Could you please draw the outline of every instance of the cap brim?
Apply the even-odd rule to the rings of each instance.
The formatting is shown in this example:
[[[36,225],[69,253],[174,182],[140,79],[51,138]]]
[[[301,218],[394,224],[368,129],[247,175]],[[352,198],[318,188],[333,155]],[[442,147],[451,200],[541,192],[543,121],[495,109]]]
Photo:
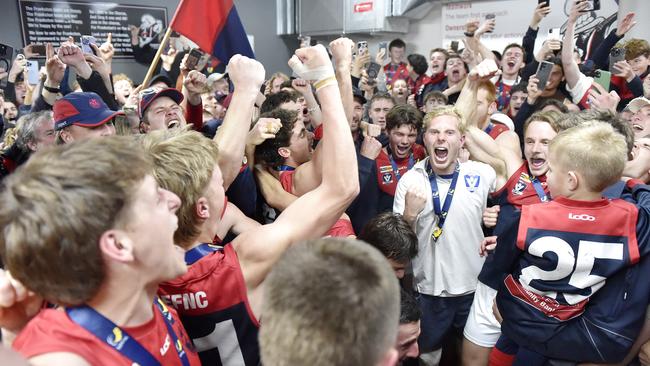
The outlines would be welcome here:
[[[140,106],[140,118],[143,118],[144,114],[151,103],[158,98],[164,96],[168,97],[175,101],[179,105],[184,99],[183,94],[176,89],[172,88],[168,88],[160,91],[143,106]]]
[[[120,111],[104,110],[92,116],[92,118],[88,118],[88,120],[92,120],[94,122],[78,121],[74,121],[70,124],[75,125],[82,127],[95,127],[100,126],[108,122],[113,118],[118,115],[124,115],[124,112]]]
[[[631,112],[635,113],[642,108],[646,106],[650,106],[650,100],[643,97],[638,97],[629,102],[626,108],[627,110],[628,108]]]

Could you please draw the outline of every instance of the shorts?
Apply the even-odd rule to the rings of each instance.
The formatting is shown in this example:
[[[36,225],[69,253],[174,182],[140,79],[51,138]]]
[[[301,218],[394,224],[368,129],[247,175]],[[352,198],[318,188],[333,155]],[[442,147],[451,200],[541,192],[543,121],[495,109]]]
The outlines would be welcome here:
[[[500,324],[495,317],[492,310],[493,304],[497,291],[479,281],[476,288],[474,298],[464,330],[463,334],[466,339],[479,346],[489,348],[493,347],[497,342],[501,333],[501,329]]]
[[[473,293],[465,295],[450,297],[442,297],[416,293],[416,297],[420,306],[422,312],[421,323],[421,333],[418,340],[418,343],[421,353],[428,353],[440,349],[447,334],[454,329],[460,332],[465,326],[474,295]]]

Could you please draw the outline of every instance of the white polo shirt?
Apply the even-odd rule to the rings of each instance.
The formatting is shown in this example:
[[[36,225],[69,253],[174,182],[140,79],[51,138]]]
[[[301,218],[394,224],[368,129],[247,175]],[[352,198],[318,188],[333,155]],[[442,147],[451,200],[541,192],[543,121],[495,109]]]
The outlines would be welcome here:
[[[426,170],[427,159],[419,162],[400,179],[396,190],[393,211],[403,215],[406,193],[411,186],[420,186],[428,193],[425,207],[416,220],[416,233],[418,237],[418,254],[413,261],[416,291],[429,295],[447,297],[464,295],[475,291],[479,273],[485,259],[479,256],[480,245],[484,237],[481,227],[482,217],[489,193],[495,190],[496,172],[488,165],[480,162],[470,161],[460,164],[460,170],[451,205],[444,224],[442,234],[435,243],[431,238],[432,230],[439,220],[434,211],[430,180]],[[452,180],[436,176],[442,208]]]

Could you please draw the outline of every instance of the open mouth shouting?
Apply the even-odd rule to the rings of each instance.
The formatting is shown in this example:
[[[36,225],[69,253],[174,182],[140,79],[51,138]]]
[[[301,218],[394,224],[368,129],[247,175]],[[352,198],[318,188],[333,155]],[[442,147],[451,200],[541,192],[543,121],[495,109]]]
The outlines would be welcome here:
[[[443,163],[447,161],[448,156],[449,152],[447,148],[443,147],[435,147],[434,150],[434,159],[436,162]]]
[[[546,160],[538,157],[534,157],[529,159],[529,164],[532,170],[538,170],[542,169],[542,168],[546,162]]]

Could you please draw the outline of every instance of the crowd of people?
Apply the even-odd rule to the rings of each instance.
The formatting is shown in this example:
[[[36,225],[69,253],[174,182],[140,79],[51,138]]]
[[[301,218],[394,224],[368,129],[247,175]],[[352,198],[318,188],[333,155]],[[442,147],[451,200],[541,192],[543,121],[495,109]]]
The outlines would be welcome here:
[[[302,45],[288,61],[293,77],[266,69],[259,61],[235,54],[220,74],[207,59],[192,60],[187,49],[164,46],[156,76],[139,84],[126,74],[112,74],[113,45],[110,38],[85,54],[72,37],[57,48],[46,44],[45,66],[37,84],[32,86],[24,61],[36,56],[29,44],[0,76],[7,79],[0,106],[3,137],[0,158],[0,320],[3,364],[14,365],[523,365],[650,365],[650,286],[645,285],[650,247],[650,47],[647,40],[624,37],[636,25],[635,14],[620,14],[617,27],[586,57],[574,44],[575,24],[589,1],[574,1],[562,39],[537,39],[538,28],[554,6],[539,1],[523,41],[492,51],[480,39],[495,27],[494,19],[467,22],[461,48],[433,48],[427,56],[408,52],[409,44],[396,38],[375,56],[346,37],[327,44]],[[156,50],[139,45],[135,26],[132,41],[137,63],[151,64]],[[625,59],[610,57],[613,49]]]

